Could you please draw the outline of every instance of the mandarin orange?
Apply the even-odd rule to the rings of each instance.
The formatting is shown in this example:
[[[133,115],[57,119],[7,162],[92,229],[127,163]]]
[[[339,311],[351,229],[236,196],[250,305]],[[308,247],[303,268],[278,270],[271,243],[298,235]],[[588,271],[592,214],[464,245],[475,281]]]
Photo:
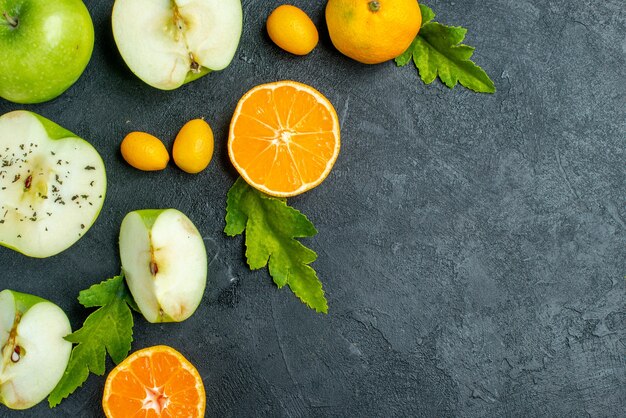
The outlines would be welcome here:
[[[196,418],[204,417],[206,401],[204,386],[201,378],[195,367],[176,350],[167,346],[154,346],[137,351],[132,354],[111,371],[106,379],[102,404],[106,417],[111,418],[144,418],[177,417]]]
[[[292,81],[280,81],[258,86],[249,91],[240,99],[231,122],[228,143],[228,152],[232,163],[247,183],[266,194],[279,197],[295,196],[319,185],[329,174],[338,156],[340,148],[340,128],[338,116],[330,101],[321,93],[308,85]]]

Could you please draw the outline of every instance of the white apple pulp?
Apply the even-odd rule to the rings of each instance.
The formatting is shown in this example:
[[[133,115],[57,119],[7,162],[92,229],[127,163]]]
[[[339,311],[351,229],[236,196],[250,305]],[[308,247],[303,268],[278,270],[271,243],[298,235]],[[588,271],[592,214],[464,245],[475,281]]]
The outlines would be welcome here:
[[[215,71],[225,69],[234,57],[242,33],[242,10],[240,0],[116,0],[112,14],[112,25],[114,37],[121,55],[133,73],[149,85],[164,90],[174,89],[206,73],[210,70]]]
[[[120,231],[120,252],[122,267],[129,288],[141,312],[149,322],[180,322],[192,315],[199,305],[205,290],[208,264],[206,251],[202,237],[189,218],[175,208],[165,210],[147,210],[131,212],[123,220]]]
[[[48,301],[28,295],[20,295],[37,299],[36,303],[25,310],[18,299],[19,295],[9,290],[0,291],[0,345],[2,358],[0,365],[0,402],[13,409],[26,409],[42,401],[54,388],[60,380],[69,362],[72,344],[63,338],[72,332],[69,320],[63,311],[56,305]]]
[[[103,162],[98,153],[89,143],[40,116],[24,111],[16,111],[0,116],[0,243],[32,257],[48,257],[67,249],[85,234],[97,217],[103,204],[106,188],[106,176]]]

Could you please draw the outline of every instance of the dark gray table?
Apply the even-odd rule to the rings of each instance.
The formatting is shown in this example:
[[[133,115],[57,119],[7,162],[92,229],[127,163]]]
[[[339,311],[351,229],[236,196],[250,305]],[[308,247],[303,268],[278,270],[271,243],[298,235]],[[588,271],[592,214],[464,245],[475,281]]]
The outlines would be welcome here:
[[[613,417],[626,415],[626,169],[626,37],[626,8],[622,0],[588,1],[484,1],[430,2],[440,22],[468,27],[467,43],[478,48],[474,59],[491,75],[499,91],[494,95],[478,95],[459,87],[452,91],[438,83],[422,86],[414,67],[397,68],[391,63],[373,66],[357,65],[334,50],[324,29],[319,47],[306,58],[291,57],[272,45],[264,33],[264,19],[280,1],[244,1],[245,30],[233,65],[170,93],[152,89],[133,76],[119,57],[110,32],[111,1],[86,1],[95,22],[97,39],[93,58],[81,80],[59,99],[36,107],[0,102],[0,113],[22,108],[37,111],[91,141],[104,157],[109,177],[108,198],[97,222],[83,239],[63,254],[42,261],[0,248],[0,288],[8,287],[49,298],[67,311],[76,329],[89,313],[76,302],[77,292],[120,271],[116,239],[123,215],[138,208],[175,207],[188,214],[218,253],[203,303],[192,318],[183,324],[151,325],[136,315],[134,349],[157,344],[173,345],[195,363],[204,378],[208,396],[207,417],[287,416],[302,417],[476,416]],[[256,84],[289,78],[313,85],[331,98],[342,121],[342,151],[333,172],[319,188],[289,201],[312,219],[320,233],[305,243],[320,254],[314,265],[324,284],[330,305],[330,315],[318,315],[301,304],[288,290],[278,291],[265,271],[249,272],[244,262],[242,240],[224,237],[225,195],[236,177],[226,154],[227,128],[236,103],[243,93]],[[121,138],[131,130],[148,130],[170,144],[184,121],[204,116],[216,133],[216,152],[210,169],[194,177],[172,166],[160,173],[141,173],[128,166],[117,152]],[[91,376],[83,388],[51,412],[45,404],[19,414],[0,408],[0,416],[98,417],[104,378]],[[323,6],[298,2],[323,29]]]

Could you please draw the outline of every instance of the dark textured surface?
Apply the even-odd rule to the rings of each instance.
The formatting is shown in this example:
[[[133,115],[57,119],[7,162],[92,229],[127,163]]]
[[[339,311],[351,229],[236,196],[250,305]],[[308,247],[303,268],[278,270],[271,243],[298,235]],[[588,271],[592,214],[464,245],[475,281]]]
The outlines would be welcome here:
[[[336,53],[322,29],[321,45],[307,58],[290,57],[271,44],[264,33],[264,19],[279,1],[244,1],[245,29],[237,56],[230,67],[169,93],[149,88],[132,75],[118,56],[110,31],[111,1],[86,1],[96,25],[96,48],[89,67],[78,83],[53,103],[23,107],[0,100],[0,113],[27,107],[90,140],[103,155],[109,175],[109,193],[100,217],[88,234],[68,251],[46,260],[29,259],[7,249],[0,249],[0,286],[34,293],[56,302],[68,312],[74,327],[79,327],[88,313],[75,301],[79,291],[119,272],[116,238],[121,220],[128,211],[148,207],[175,207],[188,214],[218,253],[204,301],[193,317],[183,324],[150,325],[137,315],[133,349],[158,344],[173,345],[195,363],[204,379],[208,395],[207,416],[228,417],[279,416],[410,416],[441,417],[454,416],[613,417],[626,415],[626,166],[626,8],[622,0],[430,1],[440,22],[468,27],[467,43],[478,48],[474,58],[498,85],[496,95],[479,95],[460,88],[450,91],[439,83],[423,87],[414,68],[393,65],[361,66]],[[251,272],[244,266],[242,238],[228,239],[222,234],[226,192],[236,177],[226,155],[227,126],[238,98],[253,85],[281,79],[293,79],[311,84],[327,95],[336,107],[342,122],[342,153],[324,185],[289,202],[309,216],[320,232],[305,243],[320,254],[314,265],[324,283],[330,305],[327,317],[310,311],[287,290],[278,291],[265,271]],[[129,130],[146,130],[171,143],[179,127],[193,117],[206,117],[216,132],[216,154],[209,170],[192,177],[171,166],[161,173],[140,173],[126,165],[118,154],[119,142]],[[22,413],[0,409],[0,416],[98,417],[104,378],[91,376],[85,386],[52,412],[44,404]],[[323,5],[296,1],[323,28]]]

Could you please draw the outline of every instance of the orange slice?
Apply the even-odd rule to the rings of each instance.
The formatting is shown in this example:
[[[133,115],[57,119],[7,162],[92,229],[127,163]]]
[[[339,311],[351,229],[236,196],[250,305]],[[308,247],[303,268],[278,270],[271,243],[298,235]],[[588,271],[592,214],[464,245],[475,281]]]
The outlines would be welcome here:
[[[228,143],[228,151],[231,161],[239,173],[248,184],[267,194],[279,197],[286,197],[298,195],[319,185],[329,174],[338,156],[340,148],[340,128],[337,113],[328,99],[318,91],[307,85],[292,81],[280,81],[258,86],[249,91],[240,99],[231,122]]]
[[[178,352],[169,346],[155,346],[136,351],[111,371],[106,380],[102,403],[106,417],[115,418],[200,417],[204,417],[206,400],[204,387],[201,377],[193,365]]]

